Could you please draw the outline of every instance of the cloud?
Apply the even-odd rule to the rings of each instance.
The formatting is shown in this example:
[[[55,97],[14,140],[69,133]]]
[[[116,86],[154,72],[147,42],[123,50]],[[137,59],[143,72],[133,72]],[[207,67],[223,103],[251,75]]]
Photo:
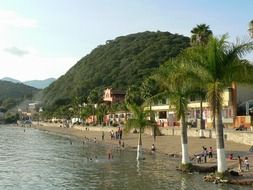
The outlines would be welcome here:
[[[6,76],[24,81],[27,80],[44,79],[52,77],[57,78],[62,75],[72,67],[76,63],[78,59],[76,57],[62,56],[47,56],[42,54],[35,49],[27,48],[29,53],[24,56],[15,56],[5,51],[0,51],[1,62],[0,63],[0,78],[6,77]]]
[[[0,10],[0,30],[2,30],[4,31],[9,29],[13,27],[20,28],[32,28],[37,27],[37,20],[32,18],[27,18],[23,16],[17,14],[16,12],[12,11]]]
[[[9,47],[11,48],[6,48],[3,50],[9,53],[17,56],[23,56],[29,53],[28,51],[20,49],[16,47]]]

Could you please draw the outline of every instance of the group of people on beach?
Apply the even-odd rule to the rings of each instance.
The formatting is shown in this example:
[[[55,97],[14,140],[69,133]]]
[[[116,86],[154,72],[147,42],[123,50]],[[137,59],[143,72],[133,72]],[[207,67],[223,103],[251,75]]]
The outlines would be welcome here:
[[[244,165],[246,171],[249,171],[249,161],[247,155],[244,159],[244,161],[241,157],[241,156],[238,155],[237,157],[238,163],[238,172],[242,172],[243,171],[242,169]],[[230,155],[229,153],[228,159],[230,160],[234,160],[233,153],[231,153]]]
[[[244,160],[239,156],[238,157],[238,172],[242,172],[243,171],[242,168],[244,166],[246,171],[249,171],[249,161],[247,155]]]
[[[201,153],[199,154],[194,155],[198,164],[202,163],[202,157],[205,164],[206,162],[207,164],[207,156],[209,159],[213,158],[213,148],[211,147],[209,147],[208,151],[207,148],[205,146],[202,146],[202,150],[203,149]],[[237,156],[238,164],[238,172],[242,172],[243,171],[242,168],[244,166],[246,171],[249,171],[249,161],[247,155],[244,159],[244,160],[239,156]],[[230,160],[234,160],[234,157],[232,153],[230,155],[229,153],[228,159]]]
[[[110,131],[111,140],[115,139],[118,140],[118,139],[121,140],[122,139],[123,131],[120,127],[119,127],[117,131],[116,130],[115,134],[113,130]]]
[[[120,148],[124,148],[125,146],[124,142],[122,140],[123,136],[123,132],[122,128],[119,127],[117,131],[114,132],[112,129],[110,132],[110,136],[111,140],[118,140],[118,143]],[[104,138],[104,132],[102,135],[102,141]]]
[[[205,146],[202,146],[202,150],[203,149],[201,153],[193,156],[197,157],[196,158],[196,160],[198,164],[202,163],[202,158],[204,159],[204,163],[207,163],[207,156],[209,159],[213,158],[213,148],[210,146],[208,150],[207,149]]]

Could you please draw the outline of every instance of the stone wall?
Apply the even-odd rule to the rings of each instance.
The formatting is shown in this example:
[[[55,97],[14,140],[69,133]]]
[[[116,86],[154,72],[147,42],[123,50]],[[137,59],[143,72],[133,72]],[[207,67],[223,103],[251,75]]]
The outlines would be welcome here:
[[[228,141],[232,141],[238,143],[250,145],[253,145],[253,132],[251,131],[245,131],[227,130],[225,128],[224,133],[224,139]],[[172,128],[160,128],[161,133],[164,135],[180,135],[181,131],[179,128],[175,128],[171,127]],[[205,130],[204,131],[204,136],[207,138],[216,138],[216,132],[215,130],[207,129]],[[188,131],[187,132],[189,137],[199,137],[199,129],[188,129]]]

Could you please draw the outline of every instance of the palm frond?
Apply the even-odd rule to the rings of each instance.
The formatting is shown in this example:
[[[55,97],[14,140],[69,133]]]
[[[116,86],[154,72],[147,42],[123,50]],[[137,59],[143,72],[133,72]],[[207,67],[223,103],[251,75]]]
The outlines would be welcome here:
[[[133,115],[131,119],[127,120],[126,124],[126,128],[125,131],[127,131],[127,132],[134,128],[137,128],[141,130],[145,128],[146,127],[152,127],[154,123],[153,121],[148,120],[148,116],[150,115],[150,111],[148,110],[144,110],[144,106],[129,105],[127,106],[132,113]]]

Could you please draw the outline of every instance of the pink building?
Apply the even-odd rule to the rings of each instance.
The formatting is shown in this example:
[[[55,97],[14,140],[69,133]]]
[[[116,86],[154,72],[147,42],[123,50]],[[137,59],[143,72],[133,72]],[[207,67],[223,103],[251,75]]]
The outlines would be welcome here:
[[[125,92],[124,92],[117,90],[113,90],[108,88],[104,90],[104,96],[103,98],[104,102],[108,102],[112,104],[114,103],[123,102],[124,102],[125,96]]]

